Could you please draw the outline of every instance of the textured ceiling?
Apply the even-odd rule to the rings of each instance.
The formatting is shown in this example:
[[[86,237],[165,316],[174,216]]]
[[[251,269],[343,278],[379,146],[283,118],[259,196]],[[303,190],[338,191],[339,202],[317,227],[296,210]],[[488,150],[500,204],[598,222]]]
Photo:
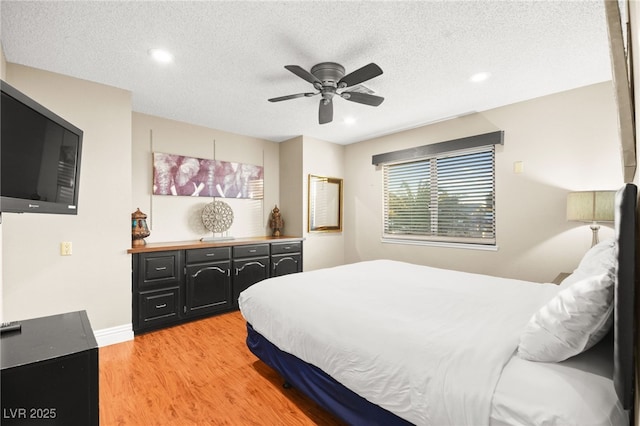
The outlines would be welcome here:
[[[479,111],[611,79],[604,7],[601,1],[349,1],[171,2],[149,1],[108,2],[90,1],[58,2],[0,1],[2,43],[7,61],[131,90],[134,111],[275,141],[303,135],[337,143],[346,144],[456,116]],[[313,90],[311,85],[282,67],[296,64],[308,70],[315,64],[326,61],[339,62],[349,72],[375,61],[385,73],[364,84],[386,100],[377,108],[335,98],[333,123],[318,125],[318,96],[270,104],[268,98]],[[157,46],[170,50],[176,58],[172,64],[160,65],[151,61],[146,51]],[[469,76],[480,71],[491,72],[491,78],[483,83],[470,83]],[[355,120],[355,124],[344,123],[346,116]]]

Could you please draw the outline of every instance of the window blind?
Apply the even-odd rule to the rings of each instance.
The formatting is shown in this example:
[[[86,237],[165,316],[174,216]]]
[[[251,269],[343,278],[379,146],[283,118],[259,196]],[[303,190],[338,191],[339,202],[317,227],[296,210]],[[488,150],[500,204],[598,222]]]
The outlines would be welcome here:
[[[383,165],[384,193],[384,238],[495,245],[495,181],[494,177],[495,155],[494,145],[443,153],[418,160],[398,162]]]

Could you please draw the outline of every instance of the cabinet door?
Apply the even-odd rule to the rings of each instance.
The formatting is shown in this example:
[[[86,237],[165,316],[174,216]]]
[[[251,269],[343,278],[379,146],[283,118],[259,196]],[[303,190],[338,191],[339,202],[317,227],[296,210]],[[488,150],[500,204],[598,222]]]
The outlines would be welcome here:
[[[271,261],[271,277],[279,276],[293,273],[297,273],[302,271],[302,259],[301,254],[296,254],[284,255],[276,256],[272,256]]]
[[[188,316],[205,314],[229,309],[232,305],[231,290],[230,261],[187,266],[186,285],[186,297],[185,314]]]
[[[269,277],[269,257],[263,257],[261,258],[257,258],[234,261],[233,293],[233,306],[238,308],[238,300],[239,294],[250,286]]]

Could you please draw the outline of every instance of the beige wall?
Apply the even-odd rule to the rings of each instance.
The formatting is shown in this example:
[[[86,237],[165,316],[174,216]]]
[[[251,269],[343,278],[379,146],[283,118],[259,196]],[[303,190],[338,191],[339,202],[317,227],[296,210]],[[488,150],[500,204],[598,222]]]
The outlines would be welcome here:
[[[244,237],[269,235],[271,231],[268,226],[270,212],[278,201],[280,176],[279,171],[279,149],[276,143],[143,114],[133,112],[132,159],[132,175],[133,201],[131,207],[132,211],[139,207],[148,217],[151,234],[145,241],[150,242],[160,242],[194,240],[212,235],[202,224],[201,213],[204,206],[213,200],[209,198],[174,196],[151,196],[153,174],[152,161],[152,152],[170,153],[201,158],[214,158],[219,160],[264,166],[264,200],[238,199],[225,199],[234,212],[234,221],[228,233],[233,237]]]
[[[516,104],[346,146],[345,163],[349,165],[346,171],[345,212],[345,259],[347,263],[378,258],[390,258],[434,266],[542,282],[553,280],[559,272],[572,270],[590,245],[591,235],[590,227],[565,221],[566,193],[573,190],[616,189],[623,184],[612,84],[607,82]],[[496,189],[497,251],[485,251],[409,245],[385,244],[381,243],[382,185],[381,170],[371,164],[371,155],[488,132],[505,130],[505,144],[496,148]],[[515,161],[524,161],[524,174],[515,174],[512,168]],[[602,227],[601,238],[610,237],[614,234],[610,227]]]
[[[632,63],[634,80],[633,85],[635,91],[632,95],[635,100],[635,128],[637,164],[640,164],[640,102],[637,101],[640,99],[640,4],[637,0],[629,2],[630,11],[629,20],[631,28],[631,42],[633,54]],[[638,366],[640,356],[636,355],[636,391],[635,408],[636,426],[640,426],[640,370]],[[640,170],[636,169],[634,181],[635,185],[640,185]],[[640,341],[640,326],[636,338],[637,355],[639,353],[638,344]],[[640,292],[636,288],[637,294],[637,307],[640,299]]]
[[[70,217],[4,214],[2,227],[4,318],[8,320],[87,308],[95,330],[130,323],[130,257],[125,253],[130,243],[130,213],[138,206],[149,215],[152,234],[148,241],[170,241],[200,238],[204,231],[199,224],[199,211],[205,201],[183,197],[151,196],[151,151],[207,157],[213,156],[214,142],[216,159],[265,165],[265,201],[232,200],[237,217],[231,232],[236,236],[269,235],[268,220],[271,209],[278,203],[285,220],[285,234],[305,237],[305,270],[383,257],[450,268],[539,281],[551,281],[559,271],[570,271],[591,243],[589,227],[564,221],[565,197],[569,190],[618,188],[622,182],[611,83],[599,84],[354,144],[343,146],[302,136],[280,144],[131,112],[130,92],[12,64],[6,64],[6,80],[85,130],[79,215]],[[380,237],[382,203],[380,170],[371,165],[371,155],[496,130],[505,130],[505,145],[498,148],[496,158],[497,188],[498,251],[492,252],[434,247],[381,244]],[[344,233],[307,234],[307,179],[309,173],[345,179]],[[60,241],[74,242],[74,256],[59,257],[58,248]],[[524,161],[524,174],[513,174],[513,161]],[[600,236],[612,236],[612,230],[604,226]]]
[[[300,136],[283,142],[279,144],[280,152],[280,201],[279,206],[284,222],[284,234],[291,236],[302,237],[305,231],[304,215],[306,211],[303,202],[303,195],[304,191],[303,180],[303,137]],[[306,259],[303,259],[303,266],[306,270]],[[302,245],[306,250],[306,243]]]
[[[635,126],[636,148],[637,164],[640,164],[640,102],[637,101],[640,99],[640,16],[640,2],[636,1],[629,2],[630,9],[631,43],[634,54],[632,59],[633,63],[633,76],[634,80],[633,85],[635,92],[632,99],[635,99]],[[640,184],[640,166],[637,167],[634,181],[637,185]],[[638,424],[640,424],[639,418]]]
[[[303,266],[305,271],[344,264],[344,237],[342,232],[308,233],[308,178],[310,174],[344,179],[344,146],[304,136],[300,136],[284,142],[280,144],[280,176],[281,180],[280,193],[280,208],[285,220],[285,234],[304,237],[304,257]]]
[[[0,300],[4,300],[3,295],[3,264],[2,247],[1,241],[3,240],[3,228],[0,220]],[[6,80],[6,60],[1,41],[0,44],[0,79]],[[4,319],[4,314],[3,303],[0,303],[0,318]]]
[[[304,136],[303,141],[303,193],[302,202],[304,214],[303,221],[305,240],[304,265],[306,270],[310,270],[340,265],[344,263],[344,232],[308,232],[308,175],[314,175],[344,179],[345,173],[345,146]],[[343,183],[343,187],[350,184],[346,179]]]
[[[5,80],[6,68],[6,60],[1,42],[0,43],[0,78],[4,80]]]
[[[131,323],[131,261],[126,251],[130,244],[131,182],[131,94],[127,91],[61,75],[9,63],[6,67],[6,81],[13,86],[82,129],[84,134],[79,190],[78,215],[20,214],[2,213],[2,275],[4,320],[15,320],[86,309],[94,330],[119,326]],[[59,256],[59,244],[63,241],[73,242],[73,255],[66,257]]]

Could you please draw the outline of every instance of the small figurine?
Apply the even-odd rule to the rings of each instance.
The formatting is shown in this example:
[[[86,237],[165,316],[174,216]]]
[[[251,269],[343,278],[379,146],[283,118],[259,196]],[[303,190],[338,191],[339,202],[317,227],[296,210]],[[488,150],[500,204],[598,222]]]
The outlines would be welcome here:
[[[284,226],[284,221],[281,216],[277,204],[271,213],[271,218],[269,224],[270,228],[272,228],[272,236],[277,237],[281,237],[281,231]]]

